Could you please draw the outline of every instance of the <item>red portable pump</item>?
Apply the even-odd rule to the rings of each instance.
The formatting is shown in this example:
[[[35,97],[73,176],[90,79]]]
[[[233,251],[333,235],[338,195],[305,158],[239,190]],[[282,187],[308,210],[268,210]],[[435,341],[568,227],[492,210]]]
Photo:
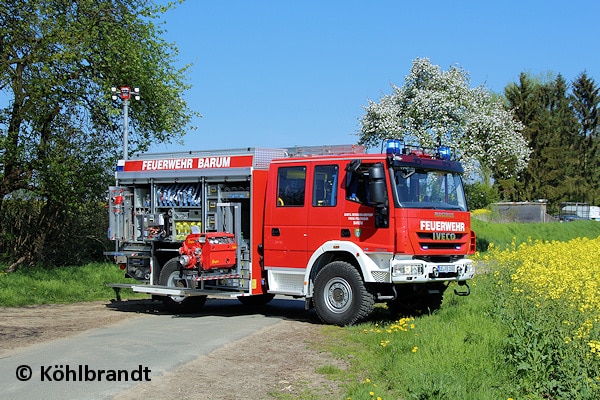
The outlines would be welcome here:
[[[237,245],[233,234],[224,232],[215,232],[211,233],[188,234],[178,252],[181,254],[180,261],[184,269],[195,269],[204,270],[232,268],[236,265],[236,255]]]

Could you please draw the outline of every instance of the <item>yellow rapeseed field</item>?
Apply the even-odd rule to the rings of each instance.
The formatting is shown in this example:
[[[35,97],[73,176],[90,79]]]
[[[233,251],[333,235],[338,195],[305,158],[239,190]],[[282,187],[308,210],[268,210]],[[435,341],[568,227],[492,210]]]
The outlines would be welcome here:
[[[600,341],[593,337],[592,332],[597,331],[600,324],[600,256],[600,239],[577,238],[566,242],[553,241],[549,242],[535,241],[530,240],[518,246],[513,243],[512,248],[502,249],[491,247],[484,259],[497,261],[501,268],[510,268],[510,282],[498,281],[498,285],[511,285],[512,295],[520,297],[539,308],[554,303],[562,307],[569,307],[574,314],[579,314],[576,319],[585,321],[576,325],[571,320],[559,321],[572,327],[572,336],[563,338],[567,344],[576,338],[590,346],[588,355],[600,357]],[[502,277],[501,269],[495,271],[495,277]]]

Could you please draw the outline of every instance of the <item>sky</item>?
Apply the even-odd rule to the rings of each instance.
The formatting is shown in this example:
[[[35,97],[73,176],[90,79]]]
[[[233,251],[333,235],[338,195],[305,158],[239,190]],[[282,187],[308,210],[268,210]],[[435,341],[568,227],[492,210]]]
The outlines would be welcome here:
[[[183,137],[184,145],[152,145],[151,152],[221,149],[243,147],[282,147],[357,143],[361,119],[369,100],[378,102],[383,95],[392,93],[391,85],[402,86],[415,58],[426,58],[446,72],[453,65],[468,71],[472,87],[483,85],[493,92],[502,93],[507,85],[517,81],[521,72],[543,77],[561,75],[570,82],[584,71],[600,85],[600,54],[598,47],[600,36],[600,4],[597,0],[541,1],[479,1],[325,0],[246,0],[188,0],[163,15],[164,38],[178,47],[178,66],[193,63],[185,80],[193,86],[182,95],[190,108],[203,116],[191,122],[196,128]]]

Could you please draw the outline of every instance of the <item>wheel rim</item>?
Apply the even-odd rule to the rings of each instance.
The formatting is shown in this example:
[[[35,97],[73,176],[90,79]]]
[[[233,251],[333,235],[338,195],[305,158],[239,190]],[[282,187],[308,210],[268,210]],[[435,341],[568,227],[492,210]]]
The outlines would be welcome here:
[[[187,287],[185,280],[181,279],[180,276],[180,272],[178,271],[173,271],[169,276],[167,282],[167,286],[170,287],[183,287],[183,288]],[[185,296],[169,296],[172,300],[178,302],[182,302],[185,298]]]
[[[324,288],[324,297],[326,300],[326,306],[331,312],[339,314],[345,312],[351,307],[353,297],[351,285],[347,281],[340,278],[333,278],[327,282]]]

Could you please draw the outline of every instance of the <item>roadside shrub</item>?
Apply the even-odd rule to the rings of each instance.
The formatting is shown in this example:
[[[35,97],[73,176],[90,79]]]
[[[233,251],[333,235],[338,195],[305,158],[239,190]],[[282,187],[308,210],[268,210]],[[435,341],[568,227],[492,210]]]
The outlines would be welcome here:
[[[483,209],[487,207],[491,204],[499,201],[499,197],[498,193],[496,189],[481,182],[474,182],[476,183],[466,184],[465,187],[465,192],[467,199],[467,205],[469,210]]]
[[[21,265],[50,265],[54,266],[73,265],[80,265],[90,262],[104,260],[103,252],[108,249],[109,243],[106,237],[106,231],[108,224],[108,218],[106,209],[102,203],[96,202],[71,206],[61,205],[54,207],[41,200],[23,199],[4,200],[0,217],[0,262],[10,265],[21,258],[25,260]],[[57,221],[52,224],[48,221]]]

